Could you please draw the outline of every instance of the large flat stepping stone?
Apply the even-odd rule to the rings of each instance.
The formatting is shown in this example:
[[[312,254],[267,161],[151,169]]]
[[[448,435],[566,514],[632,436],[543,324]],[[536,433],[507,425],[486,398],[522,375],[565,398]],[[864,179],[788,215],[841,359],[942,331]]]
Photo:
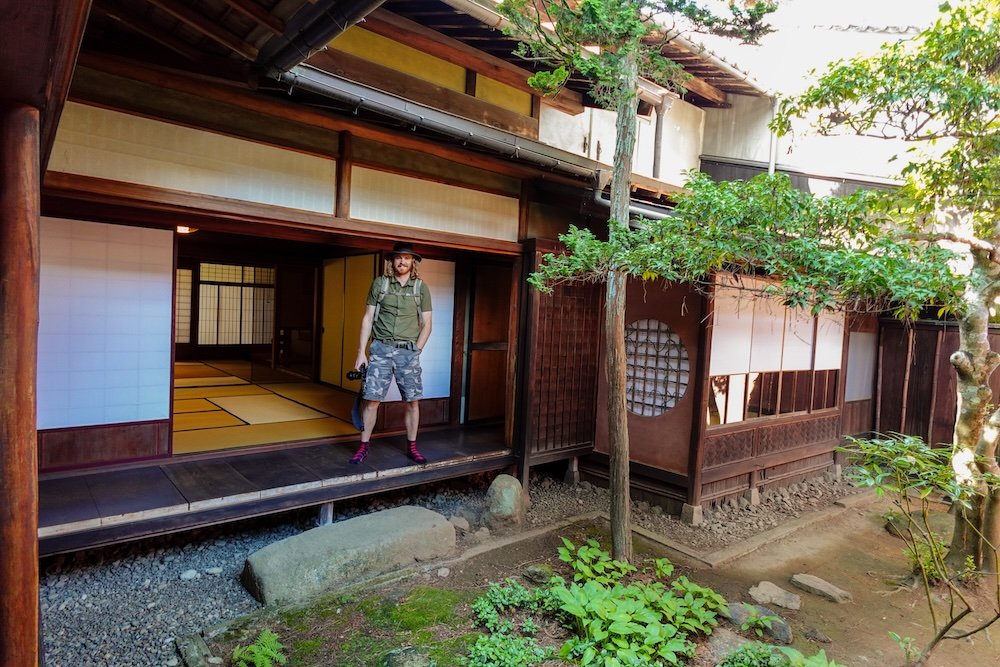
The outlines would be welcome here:
[[[356,517],[342,522],[316,528],[271,544],[247,557],[241,579],[242,583],[253,596],[266,605],[300,602],[339,586],[398,570],[418,562],[443,557],[453,550],[456,542],[454,526],[442,515],[422,507],[404,506]]]
[[[773,604],[787,609],[796,610],[800,609],[801,605],[801,600],[800,596],[785,590],[770,581],[762,581],[755,586],[749,589],[749,593],[752,599],[758,603],[764,605]]]

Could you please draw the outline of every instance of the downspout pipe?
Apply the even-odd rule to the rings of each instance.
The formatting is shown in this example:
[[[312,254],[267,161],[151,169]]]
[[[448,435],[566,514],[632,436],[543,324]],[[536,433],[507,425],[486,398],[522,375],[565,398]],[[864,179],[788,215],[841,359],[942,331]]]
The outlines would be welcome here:
[[[778,138],[777,134],[774,130],[769,128],[770,136],[769,135],[768,163],[767,172],[769,176],[775,174]],[[771,97],[771,118],[772,124],[776,117],[778,109],[778,98],[776,94]]]
[[[662,146],[664,119],[669,103],[668,99],[664,98],[656,108],[656,115],[654,133],[653,160],[652,167],[652,177],[659,180],[661,168]]]
[[[364,19],[367,15],[383,4],[385,0],[321,0],[296,23],[300,25],[288,26],[284,38],[276,41],[285,43],[263,52],[258,59],[258,66],[265,71],[274,70],[285,71],[300,63],[314,53],[325,48],[330,41]],[[291,39],[286,35],[294,35]]]

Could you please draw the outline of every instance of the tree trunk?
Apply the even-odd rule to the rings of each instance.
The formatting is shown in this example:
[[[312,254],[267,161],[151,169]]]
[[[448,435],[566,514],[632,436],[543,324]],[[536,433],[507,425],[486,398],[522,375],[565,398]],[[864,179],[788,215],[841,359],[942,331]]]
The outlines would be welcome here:
[[[608,274],[605,313],[606,372],[608,386],[609,482],[611,496],[612,555],[616,560],[630,561],[632,557],[632,539],[630,513],[629,467],[630,459],[625,386],[626,367],[625,346],[625,311],[627,275],[614,267]],[[616,143],[612,171],[609,237],[612,242],[628,230],[631,193],[630,181],[636,136],[636,120],[635,99],[638,81],[636,48],[630,48],[625,51],[621,84],[616,112]]]
[[[950,357],[957,374],[957,412],[952,455],[952,465],[957,479],[974,489],[970,507],[957,506],[954,532],[947,560],[952,571],[961,571],[969,558],[980,568],[983,564],[983,544],[980,536],[984,530],[989,533],[989,523],[996,524],[996,515],[986,521],[987,507],[996,508],[997,502],[988,503],[989,490],[984,483],[974,481],[974,477],[991,466],[996,469],[996,437],[985,428],[992,408],[993,396],[988,380],[1000,361],[1000,356],[991,350],[988,336],[989,306],[996,295],[998,268],[983,251],[973,251],[971,269],[964,297],[964,310],[959,319],[960,349]],[[977,461],[977,456],[989,459]]]

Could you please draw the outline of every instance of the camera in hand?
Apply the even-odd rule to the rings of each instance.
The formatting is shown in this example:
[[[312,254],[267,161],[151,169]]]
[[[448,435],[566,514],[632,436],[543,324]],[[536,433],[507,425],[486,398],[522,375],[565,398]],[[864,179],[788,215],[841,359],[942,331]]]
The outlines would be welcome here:
[[[359,370],[354,370],[348,371],[346,375],[347,379],[352,381],[363,380],[365,376],[366,370],[366,366],[362,365]]]

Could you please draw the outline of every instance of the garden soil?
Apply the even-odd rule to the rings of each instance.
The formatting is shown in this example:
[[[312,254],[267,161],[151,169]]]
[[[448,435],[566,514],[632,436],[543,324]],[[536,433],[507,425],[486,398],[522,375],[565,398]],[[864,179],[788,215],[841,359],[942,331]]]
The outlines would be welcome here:
[[[900,588],[898,582],[908,574],[909,564],[903,553],[904,543],[884,530],[887,505],[870,497],[852,505],[801,517],[793,531],[780,527],[757,537],[754,545],[729,549],[730,560],[708,565],[719,554],[695,554],[687,547],[686,554],[670,548],[667,540],[636,539],[637,558],[668,556],[678,567],[678,571],[700,584],[711,587],[731,601],[750,602],[749,588],[766,580],[801,596],[801,610],[773,609],[789,622],[795,635],[793,645],[809,657],[823,648],[828,656],[849,667],[895,667],[904,665],[903,651],[889,636],[890,631],[912,639],[921,647],[934,635],[923,589]],[[526,540],[514,536],[500,537],[446,563],[424,564],[420,571],[381,590],[378,594],[398,605],[415,588],[446,589],[457,593],[456,618],[468,618],[468,601],[485,590],[489,583],[520,576],[529,566],[548,563],[559,569],[556,551],[564,535],[579,543],[590,535],[609,545],[607,522],[599,517],[546,532],[535,528]],[[928,663],[931,667],[993,667],[1000,664],[1000,626],[967,639],[942,643]],[[795,588],[789,580],[796,573],[813,574],[851,593],[852,601],[839,604]],[[371,632],[360,619],[353,627],[339,627],[333,636],[308,639],[329,647],[345,640],[344,632]],[[476,630],[467,622],[437,628],[445,640]],[[253,627],[275,626],[272,615],[236,633],[245,638],[251,636]],[[363,659],[356,651],[350,664],[377,665],[375,655]],[[217,656],[231,650],[231,641],[216,645]],[[980,608],[991,609],[988,597],[981,591]],[[563,638],[554,633],[549,642],[557,646]],[[699,667],[710,664],[703,657],[693,663]],[[278,628],[292,634],[293,627]],[[342,664],[323,661],[314,664]]]

